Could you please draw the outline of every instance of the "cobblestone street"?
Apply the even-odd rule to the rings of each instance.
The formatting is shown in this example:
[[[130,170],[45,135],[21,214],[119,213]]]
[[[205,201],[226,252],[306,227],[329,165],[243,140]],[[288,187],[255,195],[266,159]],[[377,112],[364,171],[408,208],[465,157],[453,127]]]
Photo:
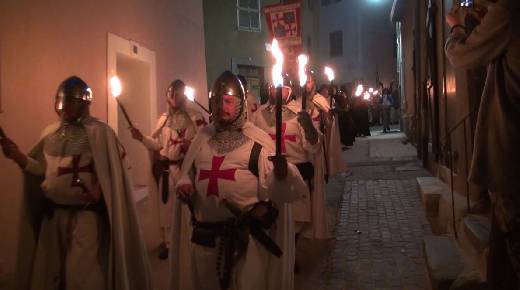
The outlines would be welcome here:
[[[334,240],[329,242],[309,242],[299,246],[298,257],[306,257],[300,264],[313,268],[297,275],[297,289],[346,289],[350,290],[373,289],[429,289],[428,276],[422,249],[423,236],[429,234],[431,230],[420,202],[415,177],[429,175],[416,160],[414,147],[401,143],[404,136],[400,134],[376,135],[376,136],[358,139],[352,149],[345,151],[345,157],[353,174],[348,177],[338,178],[332,181],[327,189],[331,218],[334,223]],[[325,254],[321,259],[313,260],[312,252]]]
[[[358,138],[354,147],[343,152],[352,173],[351,177],[342,176],[331,179],[327,187],[327,199],[329,210],[329,220],[334,236],[332,240],[312,240],[300,239],[297,250],[297,261],[299,268],[295,281],[295,290],[355,290],[376,289],[417,290],[430,289],[423,255],[422,238],[431,231],[420,202],[415,178],[419,176],[429,176],[428,172],[421,168],[415,157],[415,148],[402,142],[404,135],[399,133],[381,135],[377,134],[368,138]],[[156,241],[160,238],[157,232],[148,230],[146,234],[156,288],[167,290],[169,273],[168,262],[157,259]],[[145,214],[149,208],[144,200],[139,206],[145,228],[153,229],[150,213]]]

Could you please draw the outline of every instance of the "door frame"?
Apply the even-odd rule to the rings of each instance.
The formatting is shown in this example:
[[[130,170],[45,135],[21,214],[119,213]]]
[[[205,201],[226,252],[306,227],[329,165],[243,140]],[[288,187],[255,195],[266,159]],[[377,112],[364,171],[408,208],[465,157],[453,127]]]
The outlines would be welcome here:
[[[117,55],[120,54],[133,58],[146,63],[150,66],[150,130],[153,130],[157,117],[157,94],[156,59],[155,52],[134,41],[126,39],[112,33],[108,33],[107,50],[107,115],[108,123],[118,134],[118,125],[119,111],[117,103],[111,92],[110,83],[110,79],[117,74]]]

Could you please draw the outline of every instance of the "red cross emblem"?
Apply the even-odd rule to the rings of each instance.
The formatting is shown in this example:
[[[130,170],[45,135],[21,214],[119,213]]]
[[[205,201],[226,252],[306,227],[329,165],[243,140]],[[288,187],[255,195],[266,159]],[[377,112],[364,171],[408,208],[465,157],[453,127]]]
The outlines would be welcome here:
[[[197,119],[196,122],[196,126],[198,127],[202,126],[206,126],[207,124],[206,120],[203,118],[199,119]]]
[[[173,138],[170,138],[170,143],[168,147],[172,147],[183,143],[184,141],[185,136],[186,132],[187,129],[185,127],[184,129],[176,130],[177,132],[177,139]]]
[[[79,177],[79,173],[93,173],[94,171],[93,164],[91,161],[88,165],[81,167],[79,165],[81,159],[81,155],[74,155],[72,159],[72,167],[69,168],[65,167],[58,167],[58,176],[62,176],[68,174],[72,174],[72,182],[71,186],[76,187],[81,186],[76,182],[75,182]]]
[[[282,123],[282,130],[281,139],[282,139],[281,143],[282,149],[281,147],[282,153],[286,153],[286,148],[285,144],[286,140],[293,142],[296,142],[296,135],[287,135],[285,134],[286,130],[286,122]],[[276,140],[276,134],[269,134],[273,140]]]
[[[198,181],[209,179],[207,191],[207,196],[214,196],[219,197],[218,184],[218,179],[230,180],[235,181],[235,173],[237,169],[229,169],[219,170],[226,156],[213,156],[212,161],[212,166],[211,170],[200,170]]]

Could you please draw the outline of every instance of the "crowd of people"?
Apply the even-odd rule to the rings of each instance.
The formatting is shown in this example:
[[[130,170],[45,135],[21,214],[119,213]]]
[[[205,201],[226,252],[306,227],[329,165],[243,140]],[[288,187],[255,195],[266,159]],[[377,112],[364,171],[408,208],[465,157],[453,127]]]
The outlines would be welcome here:
[[[354,83],[347,84],[340,87],[333,85],[321,85],[319,91],[320,94],[329,99],[331,95],[333,99],[333,108],[338,120],[341,138],[344,150],[353,145],[356,137],[364,137],[371,136],[370,126],[383,126],[382,133],[389,133],[391,130],[390,125],[399,123],[398,116],[399,103],[396,91],[392,89],[393,83],[388,87],[383,87],[383,83],[379,83],[379,89],[367,88],[361,82],[357,82],[355,86]]]
[[[282,89],[271,88],[266,104],[259,104],[248,91],[246,79],[225,70],[214,83],[210,93],[210,120],[188,106],[185,83],[181,80],[174,80],[166,90],[166,111],[158,119],[156,129],[148,136],[134,126],[130,128],[132,137],[150,152],[150,168],[133,168],[151,176],[149,200],[156,205],[160,218],[156,223],[161,232],[159,244],[159,259],[171,259],[171,289],[249,289],[294,289],[294,277],[296,270],[296,244],[299,239],[330,239],[325,198],[325,186],[329,178],[347,171],[341,153],[339,121],[326,92],[318,93],[314,76],[310,74],[303,91],[293,90],[290,80],[286,80]],[[3,135],[0,142],[5,156],[18,164],[24,175],[24,197],[16,289],[126,289],[145,290],[153,287],[147,251],[144,245],[133,198],[133,184],[127,170],[127,154],[114,131],[106,124],[90,115],[90,104],[94,101],[91,89],[81,78],[72,75],[60,84],[54,100],[54,109],[60,120],[47,127],[33,149],[27,154],[22,152],[14,141]]]

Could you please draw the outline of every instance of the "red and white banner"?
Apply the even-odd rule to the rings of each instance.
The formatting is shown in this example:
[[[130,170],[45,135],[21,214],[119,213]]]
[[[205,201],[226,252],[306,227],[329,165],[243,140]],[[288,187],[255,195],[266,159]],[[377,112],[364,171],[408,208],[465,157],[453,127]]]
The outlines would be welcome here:
[[[264,11],[269,32],[271,38],[275,38],[277,39],[284,54],[288,66],[287,70],[294,70],[297,56],[302,52],[302,34],[301,11],[301,3],[297,2],[296,3],[282,4],[277,4],[265,6]]]
[[[268,26],[271,37],[276,37],[282,47],[284,46],[301,45],[301,3],[292,3],[290,4],[279,4],[269,5],[265,7],[265,12],[266,22]]]

